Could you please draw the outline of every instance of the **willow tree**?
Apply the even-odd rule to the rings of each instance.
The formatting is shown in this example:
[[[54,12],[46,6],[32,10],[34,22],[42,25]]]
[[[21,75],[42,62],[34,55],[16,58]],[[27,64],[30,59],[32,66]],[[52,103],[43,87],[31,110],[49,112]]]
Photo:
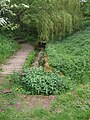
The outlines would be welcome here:
[[[79,28],[80,24],[81,13],[80,12],[80,1],[78,0],[27,0],[23,3],[29,6],[29,9],[26,10],[22,12],[22,14],[20,16],[21,21],[26,24],[30,26],[33,26],[37,30],[38,36],[38,40],[48,41],[53,39],[60,38],[60,39],[70,34],[75,30]],[[20,6],[22,2],[23,1],[21,0],[21,2],[19,1],[17,2],[18,6]],[[15,0],[11,0],[13,1]]]

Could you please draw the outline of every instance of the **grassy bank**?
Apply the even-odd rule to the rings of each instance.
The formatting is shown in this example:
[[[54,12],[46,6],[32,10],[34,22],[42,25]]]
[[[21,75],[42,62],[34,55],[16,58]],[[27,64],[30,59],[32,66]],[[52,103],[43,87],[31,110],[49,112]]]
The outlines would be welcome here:
[[[69,79],[76,81],[80,83],[86,82],[90,80],[90,28],[89,26],[86,30],[78,32],[69,37],[65,39],[61,42],[49,43],[46,48],[46,51],[48,55],[49,59],[49,64],[58,71],[65,75],[66,76],[71,78]]]
[[[0,64],[1,64],[8,58],[16,52],[19,47],[19,45],[14,41],[9,38],[4,36],[0,34]]]

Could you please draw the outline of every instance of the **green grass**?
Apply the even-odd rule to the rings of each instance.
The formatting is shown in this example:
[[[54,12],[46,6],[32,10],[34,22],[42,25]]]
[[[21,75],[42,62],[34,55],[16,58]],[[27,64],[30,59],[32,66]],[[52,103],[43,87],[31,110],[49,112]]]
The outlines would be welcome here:
[[[90,80],[90,28],[89,26],[86,30],[78,32],[69,37],[65,39],[61,42],[49,43],[46,48],[46,51],[48,55],[49,59],[49,63],[52,67],[61,72],[66,76],[70,77],[70,79],[76,81],[80,83],[86,82]]]
[[[34,62],[36,56],[36,52],[34,50],[31,52],[30,53],[26,59],[25,63],[23,67],[24,68],[30,68],[31,67],[33,62]]]
[[[5,80],[4,84],[2,84],[1,90],[5,89],[6,88],[10,88],[12,89],[12,93],[10,94],[0,94],[0,107],[2,111],[0,113],[0,120],[89,120],[90,118],[90,84],[86,84],[77,86],[75,89],[75,90],[68,92],[67,93],[56,96],[55,95],[56,99],[51,103],[51,107],[48,109],[42,108],[41,106],[37,106],[32,109],[31,109],[27,103],[28,102],[26,98],[23,98],[21,93],[18,92],[13,89],[14,86],[9,83],[7,78],[7,80]],[[19,102],[21,101],[24,105],[21,109],[16,109],[15,105]]]
[[[19,47],[19,45],[14,41],[9,38],[4,36],[0,34],[0,64],[2,64],[7,58],[15,53]]]

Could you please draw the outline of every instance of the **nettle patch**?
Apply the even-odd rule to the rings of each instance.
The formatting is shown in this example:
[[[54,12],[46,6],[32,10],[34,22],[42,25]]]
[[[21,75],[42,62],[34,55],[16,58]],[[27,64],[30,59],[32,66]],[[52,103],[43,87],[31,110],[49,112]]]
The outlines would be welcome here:
[[[70,89],[70,80],[67,78],[63,76],[60,76],[56,74],[51,72],[52,73],[48,73],[44,71],[42,67],[38,67],[40,68],[32,68],[31,70],[27,69],[24,70],[24,75],[20,78],[19,82],[27,92],[28,90],[30,94],[39,95],[41,94],[46,95],[61,94],[59,93],[64,92]]]

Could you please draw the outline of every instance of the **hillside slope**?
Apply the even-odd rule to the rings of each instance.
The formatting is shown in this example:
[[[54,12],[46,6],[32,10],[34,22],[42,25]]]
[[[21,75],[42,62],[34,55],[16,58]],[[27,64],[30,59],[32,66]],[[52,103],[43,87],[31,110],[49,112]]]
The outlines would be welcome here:
[[[77,80],[75,81],[82,82],[89,81],[90,79],[90,28],[89,26],[86,30],[78,32],[69,37],[65,39],[61,42],[49,43],[46,48],[46,51],[48,55],[49,59],[49,63],[52,67],[61,72],[66,76],[71,78],[73,80]]]

